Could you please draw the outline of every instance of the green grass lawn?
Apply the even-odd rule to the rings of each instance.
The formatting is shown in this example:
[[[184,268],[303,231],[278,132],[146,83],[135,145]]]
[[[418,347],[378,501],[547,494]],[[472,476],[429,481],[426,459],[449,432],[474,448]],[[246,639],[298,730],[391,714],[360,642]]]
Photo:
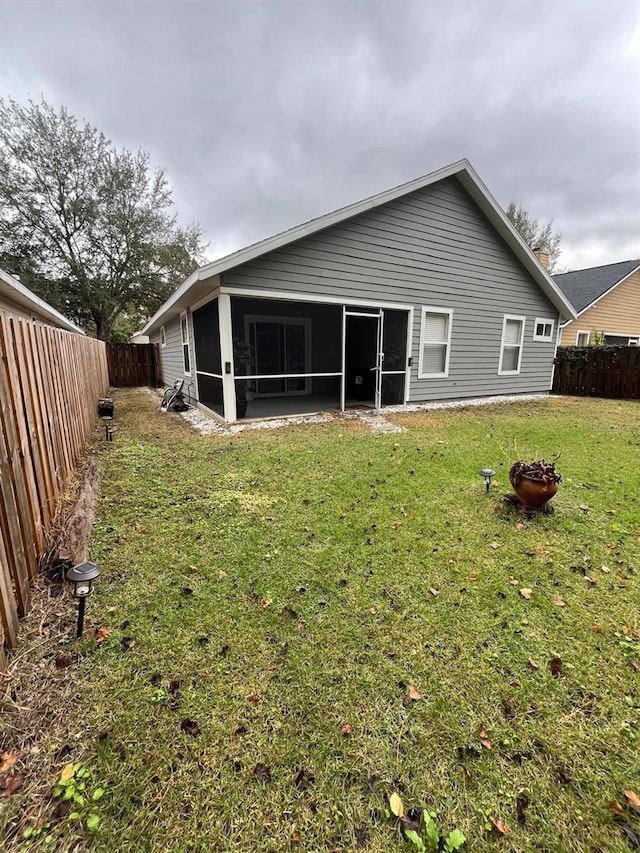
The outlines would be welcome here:
[[[469,851],[628,851],[640,820],[624,791],[640,792],[640,408],[637,403],[564,399],[393,416],[407,431],[377,436],[355,421],[208,437],[197,436],[176,416],[160,415],[146,391],[119,392],[116,401],[117,440],[101,452],[101,500],[91,555],[104,569],[88,608],[89,622],[113,630],[99,642],[88,631],[78,663],[65,671],[73,703],[65,750],[56,730],[39,734],[51,787],[69,762],[80,763],[88,802],[98,788],[103,796],[78,807],[75,819],[44,797],[39,813],[52,825],[24,843],[24,849],[77,849],[109,851],[413,851],[387,804],[391,793],[399,794],[406,811],[428,808],[443,836],[457,828],[465,834]],[[502,505],[512,461],[558,455],[562,481],[552,516],[520,517]],[[25,829],[27,786],[0,813],[6,827]],[[488,496],[477,471],[487,465],[499,471]],[[91,811],[101,820],[94,835],[83,827]],[[503,836],[490,819],[511,830]]]

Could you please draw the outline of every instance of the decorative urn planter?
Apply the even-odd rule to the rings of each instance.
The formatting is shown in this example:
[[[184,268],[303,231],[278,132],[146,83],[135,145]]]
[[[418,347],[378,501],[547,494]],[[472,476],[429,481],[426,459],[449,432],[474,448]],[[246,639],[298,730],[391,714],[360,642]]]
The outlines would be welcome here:
[[[561,477],[555,470],[555,462],[548,463],[543,459],[531,463],[527,463],[520,460],[513,465],[509,473],[509,479],[519,501],[525,507],[537,509],[544,507],[551,498],[556,494]]]

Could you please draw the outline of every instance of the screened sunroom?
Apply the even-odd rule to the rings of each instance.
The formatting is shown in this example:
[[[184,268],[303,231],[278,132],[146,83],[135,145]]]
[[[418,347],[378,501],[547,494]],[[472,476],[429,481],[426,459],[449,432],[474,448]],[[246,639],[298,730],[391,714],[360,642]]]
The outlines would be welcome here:
[[[411,309],[371,305],[354,305],[331,302],[247,297],[221,293],[191,310],[198,402],[229,422],[245,418],[257,419],[310,413],[358,406],[375,408],[405,402],[407,393],[408,345]]]

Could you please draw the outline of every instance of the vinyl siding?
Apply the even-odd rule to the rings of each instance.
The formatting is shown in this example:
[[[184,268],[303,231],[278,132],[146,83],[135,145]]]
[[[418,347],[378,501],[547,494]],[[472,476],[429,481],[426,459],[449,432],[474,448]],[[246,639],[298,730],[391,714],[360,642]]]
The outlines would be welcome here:
[[[561,342],[562,346],[575,346],[577,331],[602,332],[633,336],[640,336],[640,269],[599,300],[593,307],[589,308],[574,321],[570,322],[563,328]]]
[[[556,331],[551,342],[533,342],[535,317],[558,320],[558,313],[455,178],[449,178],[276,250],[221,275],[221,286],[324,295],[345,301],[362,300],[415,305],[414,317],[410,401],[449,399],[473,396],[546,391],[550,388]],[[453,309],[449,375],[445,378],[418,380],[421,310],[422,305]],[[526,315],[521,374],[498,376],[503,314]]]
[[[174,317],[165,325],[166,343],[165,347],[160,346],[160,353],[163,384],[169,387],[178,379],[185,379],[185,390],[189,390],[192,398],[197,400],[193,344],[193,332],[191,320],[191,314],[189,311],[188,316],[191,347],[191,377],[187,376],[184,372],[180,317]],[[151,334],[151,342],[161,344],[160,330]]]

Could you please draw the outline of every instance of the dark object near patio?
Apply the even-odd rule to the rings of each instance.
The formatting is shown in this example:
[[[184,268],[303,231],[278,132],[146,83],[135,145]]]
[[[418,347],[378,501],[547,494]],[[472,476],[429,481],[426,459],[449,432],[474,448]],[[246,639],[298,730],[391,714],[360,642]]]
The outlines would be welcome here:
[[[183,412],[188,410],[189,406],[186,401],[183,392],[184,380],[180,381],[176,380],[173,387],[165,391],[161,405],[161,411]]]
[[[509,479],[520,503],[524,509],[539,509],[545,506],[550,499],[556,494],[561,477],[555,470],[556,457],[552,462],[548,463],[543,459],[529,463],[520,460],[514,463],[509,472]]]
[[[113,417],[114,409],[114,400],[111,398],[99,398],[97,406],[97,413],[100,418],[102,418],[106,416]]]

